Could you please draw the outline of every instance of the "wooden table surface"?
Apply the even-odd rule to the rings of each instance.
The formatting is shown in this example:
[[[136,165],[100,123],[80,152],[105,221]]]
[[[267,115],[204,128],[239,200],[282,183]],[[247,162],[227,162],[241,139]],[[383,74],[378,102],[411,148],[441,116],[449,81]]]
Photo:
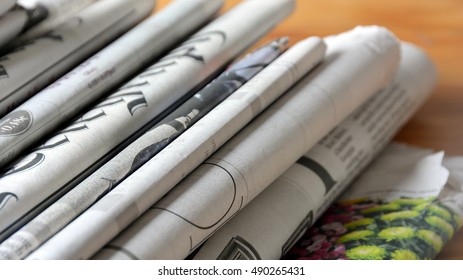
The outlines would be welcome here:
[[[439,74],[439,82],[432,96],[396,137],[396,140],[418,146],[444,151],[450,155],[463,155],[463,0],[391,0],[383,1],[361,0],[297,0],[297,6],[292,15],[274,29],[262,42],[282,36],[289,36],[293,43],[312,35],[321,37],[346,31],[358,25],[381,25],[394,32],[399,39],[413,43],[424,49],[430,56],[437,66]],[[463,230],[460,230],[453,239],[444,249],[437,259],[463,259]],[[226,0],[225,10],[240,2],[237,0]],[[158,0],[158,8],[164,6],[169,0]]]

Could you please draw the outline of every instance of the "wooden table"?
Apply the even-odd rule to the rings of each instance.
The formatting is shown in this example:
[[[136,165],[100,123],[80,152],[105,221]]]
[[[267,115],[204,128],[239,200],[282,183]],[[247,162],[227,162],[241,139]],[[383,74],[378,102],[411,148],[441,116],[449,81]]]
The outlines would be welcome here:
[[[262,42],[282,36],[289,36],[293,43],[312,35],[321,37],[346,31],[358,25],[378,25],[385,26],[393,32],[402,40],[411,42],[423,48],[430,56],[437,66],[439,73],[439,83],[432,96],[397,136],[395,140],[415,145],[444,151],[450,155],[463,155],[463,0],[393,0],[383,1],[361,0],[297,0],[297,7],[293,14],[280,25],[275,28]],[[438,257],[440,259],[463,259],[463,231],[461,229]],[[226,0],[225,10],[240,2],[237,0]],[[169,0],[158,0],[158,7],[164,6]]]

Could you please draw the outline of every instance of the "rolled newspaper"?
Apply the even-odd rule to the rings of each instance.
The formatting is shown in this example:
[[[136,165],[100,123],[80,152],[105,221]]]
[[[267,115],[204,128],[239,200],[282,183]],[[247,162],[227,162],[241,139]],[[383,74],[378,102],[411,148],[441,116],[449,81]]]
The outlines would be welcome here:
[[[0,58],[0,98],[0,117],[34,94],[82,60],[126,31],[149,14],[153,6],[154,0],[136,0],[132,1],[120,0],[102,0],[83,10],[55,29],[29,42],[23,46],[15,48]]]
[[[245,85],[220,104],[174,141],[103,198],[95,206],[90,208],[70,224],[36,251],[37,255],[31,257],[60,258],[68,258],[89,257],[106,243],[166,192],[203,161],[213,150],[222,145],[272,102],[319,62],[323,56],[325,47],[320,38],[312,37],[292,47]],[[138,173],[145,176],[145,172],[151,172],[152,178],[130,190],[128,182],[132,177]],[[81,223],[95,219],[95,223],[85,229],[80,228],[78,233],[73,230]],[[104,209],[110,205],[115,206],[110,209]],[[75,239],[75,234],[79,234],[79,240]]]
[[[29,28],[11,43],[17,46],[35,38],[51,30],[71,17],[84,8],[96,2],[98,0],[17,0],[19,5],[27,8],[38,4],[41,6],[46,8],[47,14],[46,18],[39,23]]]
[[[327,53],[323,63],[213,154],[157,203],[108,244],[103,258],[172,259],[182,259],[186,257],[211,234],[246,205],[349,114],[362,104],[366,99],[389,82],[397,68],[400,52],[398,42],[390,32],[383,28],[371,26],[357,28],[351,31],[326,39]],[[115,197],[122,186],[137,185],[148,179],[148,170],[142,167],[137,175],[129,177],[114,192]],[[95,205],[95,212],[104,209],[103,205]]]
[[[62,130],[40,147],[14,165],[0,177],[0,193],[9,193],[8,200],[0,211],[0,229],[4,231],[23,216],[33,216],[49,203],[41,204],[46,198],[53,200],[58,197],[57,191],[64,192],[70,189],[76,181],[68,183],[87,169],[94,170],[92,165],[123,142],[127,138],[147,124],[210,76],[232,58],[240,53],[253,42],[263,35],[292,11],[294,0],[279,1],[250,0],[244,2],[214,21],[184,42],[181,46],[171,52],[157,63],[149,67],[125,85],[99,103],[68,127]],[[242,21],[243,16],[249,20]],[[38,177],[43,179],[37,182]]]
[[[307,228],[311,226],[334,200],[361,172],[377,155],[429,96],[435,87],[437,78],[436,68],[423,51],[409,43],[402,43],[400,68],[388,86],[373,96],[364,104],[320,141],[260,194],[248,205],[206,241],[194,257],[196,259],[280,259],[301,236]]]
[[[144,66],[181,39],[192,32],[218,11],[222,4],[222,0],[209,1],[205,0],[175,0],[171,4],[141,23],[67,74],[5,116],[0,119],[0,166],[5,165],[28,147],[54,130],[65,121],[73,117],[83,108],[119,84]]]
[[[148,131],[137,139],[57,201],[6,240],[0,244],[0,259],[18,259],[23,258],[84,211],[106,193],[115,187],[122,180],[151,158],[202,117],[225,98],[240,87],[277,57],[286,49],[287,39],[283,38],[274,41],[256,50],[230,67],[219,76]]]

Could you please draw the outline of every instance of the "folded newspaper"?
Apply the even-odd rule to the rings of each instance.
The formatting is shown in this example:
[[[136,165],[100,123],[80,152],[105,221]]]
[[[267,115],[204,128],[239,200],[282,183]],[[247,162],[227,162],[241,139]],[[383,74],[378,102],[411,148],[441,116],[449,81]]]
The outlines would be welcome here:
[[[392,144],[373,163],[323,215],[283,258],[288,259],[350,259],[367,260],[390,259],[433,259],[462,225],[463,217],[463,157],[454,157],[444,158],[442,153],[399,144]]]
[[[264,0],[244,1],[200,30],[156,63],[147,68],[127,83],[100,102],[72,124],[57,133],[28,156],[19,161],[0,177],[0,193],[8,194],[9,198],[0,209],[0,236],[5,237],[11,234],[23,223],[36,215],[54,200],[72,187],[102,162],[101,157],[109,158],[118,149],[123,148],[122,142],[129,143],[128,138],[147,129],[158,121],[165,111],[179,105],[180,101],[193,93],[231,60],[246,50],[250,45],[263,36],[275,25],[291,13],[294,7],[294,0],[281,0],[265,1],[266,5],[262,5]],[[38,176],[44,179],[38,181]]]
[[[134,0],[130,1],[122,0],[101,0],[77,13],[62,24],[52,30],[9,51],[0,58],[0,112],[0,116],[5,114],[70,69],[76,64],[110,42],[149,15],[154,4],[153,0]]]
[[[67,20],[81,10],[96,2],[98,0],[17,0],[18,4],[26,8],[37,6],[45,7],[46,13],[46,17],[40,22],[29,28],[11,43],[17,46],[41,35],[51,30]]]
[[[9,49],[13,47],[19,47],[27,42],[44,34],[60,24],[68,20],[78,12],[87,6],[97,1],[95,0],[18,0],[15,7],[0,17],[0,50],[4,44],[8,46],[4,48]],[[10,6],[11,0],[2,0],[0,11],[6,7]],[[16,1],[12,0],[12,4]]]
[[[398,57],[396,39],[386,30],[370,26],[327,38],[328,54],[323,64],[220,149],[230,131],[239,130],[237,118],[229,131],[201,130],[207,123],[199,123],[190,129],[205,139],[202,155],[188,154],[186,164],[179,160],[175,148],[195,146],[189,133],[174,144],[162,154],[172,158],[165,162],[156,157],[122,184],[121,189],[111,193],[69,226],[28,258],[87,258],[96,251],[95,259],[140,258],[185,258],[188,254],[197,259],[305,259],[426,259],[434,257],[462,224],[463,210],[463,159],[456,157],[443,160],[443,154],[395,144],[388,147],[363,174],[364,169],[384,148],[393,136],[429,95],[435,85],[435,68],[422,51],[410,44],[402,43],[400,68],[392,79]],[[12,222],[40,204],[45,197],[23,194],[29,201],[18,211],[0,217],[3,226]],[[30,170],[19,163],[0,177],[0,181],[17,174],[22,176],[15,179],[25,189],[37,187],[26,185],[36,177],[19,174]],[[83,169],[72,171],[68,167],[69,179],[54,178],[58,183],[54,188],[60,189],[92,163],[82,163],[83,158],[90,157],[88,153],[74,156],[75,165],[81,164]],[[145,210],[185,176],[182,182],[118,236],[99,251],[102,246]],[[74,140],[66,138],[57,145],[45,145],[34,152],[27,163],[39,165],[37,151],[49,157],[48,151]],[[17,202],[19,195],[6,191],[0,194],[0,209],[7,210],[8,203]],[[253,100],[255,92],[246,98],[254,116],[266,107]],[[135,184],[150,191],[128,199],[127,205],[118,202],[128,197]],[[161,166],[169,178],[159,185],[152,175]],[[332,201],[360,174],[359,178],[334,206]],[[286,79],[294,83],[301,69],[287,64],[293,75]],[[74,125],[98,120],[102,115],[77,120]],[[139,77],[162,73],[150,68]],[[210,158],[188,177],[188,173],[211,154]],[[134,82],[127,84],[127,89],[146,86]],[[0,235],[5,238],[15,230],[12,226]],[[166,57],[176,59],[181,47]],[[347,119],[330,132],[331,128],[349,115]],[[262,85],[250,83],[248,91]],[[175,171],[167,171],[172,162],[176,167]],[[46,172],[59,174],[59,167]],[[179,57],[194,55],[187,50]],[[315,115],[325,120],[315,123]],[[387,176],[388,180],[378,180],[378,176]],[[338,70],[348,65],[349,71]],[[387,87],[373,94],[388,82]],[[309,107],[307,114],[298,114]],[[432,173],[432,181],[425,177]],[[234,198],[226,204],[230,194]],[[364,105],[352,112],[365,100]],[[368,36],[376,38],[368,42]]]
[[[324,54],[325,46],[320,38],[312,37],[296,45],[282,55],[210,112],[177,138],[172,143],[157,154],[150,176],[137,184],[118,186],[98,202],[105,201],[102,207],[113,205],[110,209],[104,210],[104,215],[100,215],[101,210],[93,207],[85,212],[41,247],[31,257],[35,258],[43,252],[47,255],[56,254],[69,254],[70,250],[82,251],[92,250],[96,251],[110,241],[107,235],[111,234],[115,235],[123,229],[125,221],[130,221],[134,201],[139,208],[143,205],[151,206],[156,197],[162,194],[162,189],[173,187],[181,174],[180,170],[192,169],[203,161],[212,148],[222,144],[249,121],[266,107],[305,73],[320,61]],[[80,227],[80,223],[86,224],[92,220],[90,227]],[[154,196],[146,194],[154,192]],[[144,210],[137,210],[140,214]],[[149,175],[143,172],[142,176]],[[79,236],[77,241],[74,236]],[[100,220],[96,224],[95,219]]]
[[[90,104],[94,102],[103,96],[152,62],[154,58],[161,55],[202,25],[212,17],[222,6],[222,0],[175,0],[158,12],[154,14],[130,30],[126,33],[43,90],[0,119],[0,167],[4,166],[19,155],[26,149],[55,130],[66,121],[74,117]]]
[[[105,194],[115,188],[117,184],[136,170],[199,120],[224,99],[244,84],[255,75],[263,69],[284,51],[288,42],[287,38],[280,38],[254,51],[229,67],[211,82],[186,101],[147,132],[139,137],[80,183],[23,227],[17,231],[6,240],[0,244],[0,259],[18,259],[26,256],[55,234],[67,224],[78,216]]]
[[[397,69],[400,49],[396,38],[386,29],[376,26],[360,27],[338,35],[326,38],[327,51],[323,62],[308,75],[237,134],[189,175],[160,201],[97,254],[96,258],[183,259],[221,225],[229,219],[282,173],[313,145],[353,111],[370,96],[388,83]],[[115,198],[122,186],[139,185],[149,180],[153,173],[145,165],[136,172],[140,175],[128,177],[111,195]],[[150,163],[152,167],[156,161],[155,156]]]
[[[385,146],[398,130],[430,95],[436,84],[436,69],[425,53],[415,46],[407,43],[401,43],[401,62],[400,67],[394,78],[387,87],[372,97],[345,121],[333,130],[311,149],[261,194],[207,241],[196,254],[195,259],[279,259],[304,232],[363,169]]]
[[[0,53],[5,49],[5,45],[9,44],[13,39],[26,30],[44,20],[47,16],[47,10],[45,6],[41,5],[33,5],[29,7],[18,6],[15,7],[15,8],[0,16]]]

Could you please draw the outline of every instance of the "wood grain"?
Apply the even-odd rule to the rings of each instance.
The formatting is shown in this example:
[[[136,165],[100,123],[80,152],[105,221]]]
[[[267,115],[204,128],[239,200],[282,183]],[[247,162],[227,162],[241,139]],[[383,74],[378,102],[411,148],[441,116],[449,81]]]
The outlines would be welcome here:
[[[262,39],[260,43],[282,36],[289,36],[293,43],[309,36],[325,36],[346,31],[358,25],[383,25],[396,34],[399,39],[413,43],[424,49],[430,56],[437,66],[439,74],[439,82],[432,96],[411,120],[397,135],[396,140],[418,146],[444,151],[450,155],[463,155],[463,0],[394,0],[382,1],[360,0],[326,0],[322,1],[308,0],[297,0],[297,7],[291,16],[272,31],[269,35]],[[463,259],[463,232],[461,229],[438,257],[438,259]],[[241,1],[235,0],[226,0],[224,11]],[[169,0],[158,0],[158,9],[166,5]]]

